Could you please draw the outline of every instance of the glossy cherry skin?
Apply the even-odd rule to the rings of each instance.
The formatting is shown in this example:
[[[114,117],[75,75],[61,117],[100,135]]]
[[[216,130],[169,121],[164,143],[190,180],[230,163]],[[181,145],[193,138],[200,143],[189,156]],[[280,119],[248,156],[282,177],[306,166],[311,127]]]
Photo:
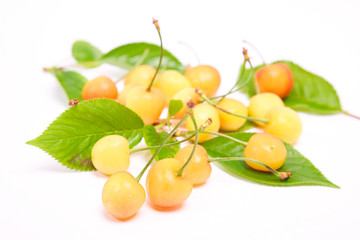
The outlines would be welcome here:
[[[260,93],[269,92],[275,93],[281,98],[285,98],[289,94],[293,87],[294,81],[293,75],[290,69],[286,64],[282,63],[274,63],[261,68],[255,72],[255,83]]]
[[[145,202],[146,194],[144,189],[136,180],[130,173],[123,171],[115,174],[110,177],[106,182],[103,188],[102,195],[102,199],[103,205],[107,212],[111,214],[114,217],[120,219],[126,219],[131,217],[136,214]]]
[[[84,86],[82,90],[81,95],[83,100],[87,100],[97,98],[101,98],[116,99],[118,95],[118,93],[116,85],[111,79],[106,76],[99,76],[87,82]]]
[[[195,152],[189,163],[183,172],[184,176],[186,176],[191,180],[194,185],[199,185],[204,183],[210,177],[212,170],[211,165],[208,160],[208,155],[204,147],[197,145]],[[181,164],[181,165],[185,164],[189,157],[195,145],[191,144],[183,148],[178,151],[174,158],[178,160]]]
[[[149,171],[146,180],[146,191],[150,200],[155,206],[164,208],[173,207],[177,206],[183,203],[189,196],[192,191],[193,183],[185,175],[182,177],[177,176],[176,171],[180,169],[182,166],[178,160],[171,158],[167,158],[159,161],[154,164]]]
[[[276,170],[280,168],[284,163],[287,155],[287,151],[285,146],[283,142],[279,139],[271,134],[265,133],[256,133],[250,138],[246,147],[244,151],[244,157],[256,160],[263,163],[272,168]],[[270,171],[267,168],[259,164],[250,161],[246,161],[247,165],[254,169],[261,171]]]
[[[185,77],[187,77],[194,88],[199,88],[204,92],[206,96],[210,97],[214,96],[219,87],[221,82],[221,78],[219,73],[218,70],[213,67],[209,65],[198,65],[200,66],[192,67],[194,68],[188,67],[185,73]]]

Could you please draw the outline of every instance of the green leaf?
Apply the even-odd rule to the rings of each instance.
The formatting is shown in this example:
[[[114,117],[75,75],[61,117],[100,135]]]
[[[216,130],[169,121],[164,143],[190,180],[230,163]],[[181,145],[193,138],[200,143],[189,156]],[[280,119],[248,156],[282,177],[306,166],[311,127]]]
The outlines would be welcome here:
[[[142,138],[142,131],[144,124],[140,117],[134,112],[113,100],[107,99],[95,99],[84,101],[68,109],[64,112],[53,122],[49,126],[40,136],[26,143],[38,147],[46,152],[56,159],[65,166],[72,169],[81,170],[94,170],[91,160],[91,151],[94,144],[101,138],[105,136],[114,134],[123,136],[128,139],[131,148],[138,144]]]
[[[87,81],[85,77],[78,73],[73,71],[63,71],[62,69],[53,67],[53,68],[46,70],[52,73],[57,79],[65,92],[67,95],[69,100],[77,98],[77,99],[81,100],[81,92],[83,87]]]
[[[125,69],[130,70],[141,62],[141,64],[145,64],[150,65],[156,68],[158,66],[160,54],[160,47],[156,45],[148,43],[140,42],[142,43],[133,43],[124,45],[114,49],[109,52],[102,57],[101,61],[105,63],[111,64]],[[184,73],[186,67],[173,55],[168,51],[164,49],[162,61],[162,67],[166,66],[166,69],[174,69]]]
[[[287,151],[287,157],[283,166],[277,171],[287,171],[293,174],[287,181],[280,181],[275,175],[255,170],[249,167],[245,162],[237,161],[230,161],[218,162],[220,168],[237,177],[241,178],[262,184],[276,186],[290,186],[311,185],[315,185],[338,188],[335,184],[331,183],[313,164],[290,145],[285,143]],[[217,137],[207,141],[202,144],[205,148],[211,157],[243,157],[244,146],[223,137]],[[235,138],[246,142],[254,133],[235,133],[229,135]]]
[[[278,61],[285,63],[292,71],[294,78],[294,83],[292,91],[284,101],[285,105],[294,109],[295,110],[319,114],[332,114],[341,112],[341,105],[337,93],[330,83],[329,83],[323,78],[305,70],[293,62],[287,61]],[[251,97],[256,94],[254,86],[254,76],[244,89],[241,89]],[[250,70],[248,68],[244,74],[243,81],[250,74]],[[263,64],[255,68],[255,71],[264,66]]]
[[[167,132],[163,131],[159,133],[158,134],[154,126],[150,125],[147,125],[144,127],[143,134],[146,144],[150,147],[155,146],[159,146],[169,135]],[[157,161],[166,158],[173,158],[180,148],[179,144],[174,145],[166,147],[163,147],[155,158]],[[168,143],[176,142],[177,140],[175,137],[167,142]],[[152,149],[149,151],[153,154],[155,153],[157,149]]]
[[[101,65],[101,62],[99,62],[100,59],[103,55],[101,51],[97,48],[89,43],[84,41],[78,41],[73,44],[72,49],[72,54],[79,64],[85,67],[92,68]]]
[[[168,110],[168,118],[170,118],[176,114],[181,110],[183,106],[183,102],[180,100],[176,100],[172,99],[171,101],[170,99]]]

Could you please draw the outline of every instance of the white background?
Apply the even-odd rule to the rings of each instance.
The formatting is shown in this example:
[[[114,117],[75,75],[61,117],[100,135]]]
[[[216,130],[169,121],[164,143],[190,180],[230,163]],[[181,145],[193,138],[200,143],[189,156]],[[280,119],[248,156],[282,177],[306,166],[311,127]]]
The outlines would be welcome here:
[[[0,0],[0,105],[0,150],[0,239],[205,239],[359,239],[360,191],[359,182],[359,149],[360,121],[343,115],[322,116],[300,113],[303,122],[304,130],[296,148],[312,161],[327,177],[342,188],[310,187],[277,188],[259,185],[234,178],[213,166],[213,174],[206,184],[193,190],[192,194],[182,207],[174,211],[162,212],[153,209],[147,200],[138,214],[129,221],[122,222],[114,219],[106,213],[102,206],[101,191],[106,178],[95,172],[77,172],[66,169],[42,151],[24,143],[39,135],[67,106],[67,99],[54,78],[49,74],[43,72],[42,68],[72,62],[70,49],[73,42],[80,39],[87,40],[105,52],[117,46],[131,42],[144,41],[158,43],[158,36],[152,24],[152,16],[159,19],[165,47],[171,51],[184,63],[198,64],[190,49],[178,43],[184,42],[192,46],[203,64],[210,64],[218,68],[222,77],[222,86],[219,92],[223,93],[235,81],[242,58],[241,51],[245,39],[256,45],[268,62],[284,59],[292,60],[306,69],[324,77],[337,89],[344,109],[360,115],[360,38],[359,34],[360,14],[360,1],[162,1],[20,1]],[[82,72],[90,78],[103,73],[114,77],[122,75],[124,71],[108,66]],[[138,154],[132,157],[130,172],[136,176],[150,155]],[[255,65],[261,63],[258,55],[250,48],[249,52]],[[240,93],[237,97],[247,104],[248,100]]]

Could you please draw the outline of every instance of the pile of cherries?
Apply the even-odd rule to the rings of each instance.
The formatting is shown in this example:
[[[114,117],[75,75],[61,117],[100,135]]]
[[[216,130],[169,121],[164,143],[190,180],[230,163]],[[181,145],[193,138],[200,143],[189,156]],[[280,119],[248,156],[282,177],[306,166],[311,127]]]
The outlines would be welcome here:
[[[165,70],[160,72],[162,54],[157,69],[148,65],[139,65],[134,68],[125,76],[123,89],[119,93],[116,84],[109,78],[105,76],[100,76],[86,83],[82,91],[82,99],[105,98],[112,99],[129,108],[139,115],[146,124],[169,127],[171,131],[166,139],[158,146],[146,148],[156,150],[144,168],[136,178],[127,172],[130,162],[130,154],[134,151],[129,149],[129,144],[126,138],[118,135],[111,135],[103,137],[92,148],[92,162],[96,169],[109,177],[103,188],[102,196],[104,208],[114,217],[120,219],[126,219],[135,215],[145,202],[146,194],[156,208],[167,208],[177,206],[185,201],[189,196],[193,187],[203,184],[210,176],[212,171],[211,162],[231,160],[245,161],[248,166],[259,171],[271,172],[283,180],[288,179],[292,173],[275,171],[284,164],[287,154],[286,148],[283,142],[294,144],[301,135],[302,123],[296,111],[284,106],[283,99],[288,95],[293,85],[293,77],[291,71],[286,64],[278,63],[267,65],[255,72],[255,88],[258,93],[250,99],[250,103],[248,107],[239,101],[227,96],[237,91],[242,87],[236,84],[227,94],[220,96],[215,95],[221,83],[220,73],[213,67],[208,65],[202,65],[187,68],[184,74],[174,70]],[[204,148],[199,144],[216,135],[227,138],[245,146],[244,157],[227,159],[215,158],[210,158]],[[246,143],[223,133],[236,131],[244,125],[247,120],[256,123],[265,133],[255,133]],[[193,143],[180,149],[173,158],[168,158],[152,163],[159,151],[164,147],[181,143],[188,140]],[[182,100],[183,106],[180,111],[173,117],[171,122],[159,118],[164,109],[171,100]],[[151,167],[146,178],[146,191],[139,181],[148,167]],[[183,137],[182,141],[169,142],[173,135]],[[244,64],[251,62],[244,48]],[[162,42],[158,22],[154,21],[160,37],[162,49]]]

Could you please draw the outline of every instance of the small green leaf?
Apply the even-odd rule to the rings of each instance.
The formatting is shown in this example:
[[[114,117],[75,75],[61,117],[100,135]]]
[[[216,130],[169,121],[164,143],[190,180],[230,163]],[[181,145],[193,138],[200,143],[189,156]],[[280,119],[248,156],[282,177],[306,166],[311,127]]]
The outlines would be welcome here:
[[[171,101],[170,99],[168,110],[168,117],[170,118],[176,114],[181,110],[183,106],[183,102],[180,100],[176,100],[172,99]]]
[[[73,44],[72,49],[72,54],[79,64],[85,67],[92,68],[101,65],[101,62],[99,62],[100,59],[103,55],[101,51],[97,48],[89,43],[84,41],[78,41]]]
[[[142,42],[140,43],[133,43],[124,45],[114,49],[109,52],[102,57],[101,61],[105,63],[111,64],[125,69],[130,70],[137,65],[142,58],[141,64],[145,64],[150,65],[156,68],[158,66],[160,54],[160,47],[157,45]],[[173,55],[168,51],[164,49],[162,61],[162,67],[166,66],[166,69],[174,69],[184,73],[186,67]]]
[[[157,133],[156,129],[151,125],[147,125],[144,127],[143,134],[146,144],[150,147],[155,146],[159,146],[169,135],[167,132],[163,131],[159,133]],[[157,161],[166,158],[173,158],[180,148],[179,144],[174,145],[166,147],[163,147],[155,158]],[[175,137],[167,142],[168,143],[176,142],[177,140]],[[157,149],[152,149],[149,151],[153,154],[155,153]]]
[[[78,73],[73,71],[63,71],[62,69],[53,67],[53,68],[46,70],[52,73],[57,79],[65,92],[67,95],[69,100],[77,98],[77,99],[81,100],[81,92],[83,87],[87,81],[85,77]]]
[[[284,101],[285,105],[294,109],[295,110],[319,114],[330,114],[337,113],[341,112],[341,105],[337,94],[335,90],[330,83],[329,83],[323,78],[319,76],[309,72],[305,70],[296,64],[289,61],[278,61],[284,63],[289,66],[293,74],[294,78],[294,82],[293,89]],[[249,83],[242,90],[250,96],[250,97],[256,94],[254,86],[254,76]],[[251,73],[248,68],[244,74],[243,80],[248,78],[246,77]],[[264,66],[265,65],[260,65],[255,68],[255,71]]]
[[[79,104],[68,109],[64,112],[37,138],[28,142],[28,144],[38,147],[46,152],[56,159],[65,166],[69,168],[83,171],[94,170],[91,160],[91,151],[94,144],[101,138],[105,136],[114,134],[123,136],[128,139],[131,148],[138,144],[142,138],[142,131],[144,124],[140,117],[135,113],[121,104],[109,99],[94,99],[81,102]]]
[[[283,166],[277,171],[287,171],[293,174],[287,181],[280,181],[277,177],[270,173],[267,173],[255,170],[249,167],[245,162],[235,161],[229,161],[219,162],[218,165],[224,170],[237,177],[249,180],[260,184],[276,186],[290,186],[311,185],[315,185],[338,188],[335,184],[331,183],[310,161],[302,155],[290,145],[285,143],[287,151],[287,157]],[[243,152],[245,147],[228,139],[221,137],[217,137],[207,141],[202,144],[205,148],[211,157],[243,157]],[[228,135],[243,141],[248,141],[249,139],[254,133],[236,133]]]

